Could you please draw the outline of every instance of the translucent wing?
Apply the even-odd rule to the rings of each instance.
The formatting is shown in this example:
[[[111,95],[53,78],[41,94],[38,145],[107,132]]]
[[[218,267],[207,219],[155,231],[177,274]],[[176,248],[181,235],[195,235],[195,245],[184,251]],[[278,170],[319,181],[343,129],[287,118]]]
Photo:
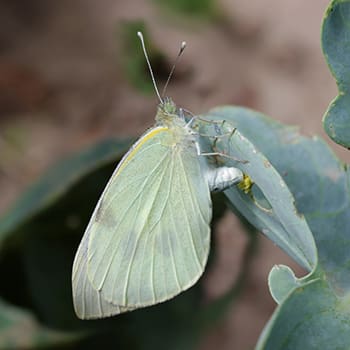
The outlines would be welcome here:
[[[101,296],[100,292],[94,289],[88,280],[86,271],[87,265],[87,252],[89,237],[88,231],[84,236],[77,252],[74,262],[74,266],[72,280],[74,307],[77,315],[82,319],[90,319],[111,316],[128,310],[126,309],[112,304],[105,301]]]
[[[193,143],[174,145],[174,132],[162,126],[153,129],[143,136],[123,160],[115,172],[105,190],[96,208],[77,253],[73,268],[73,294],[76,306],[94,302],[102,304],[96,312],[102,317],[115,314],[135,308],[157,303],[168,299],[193,285],[203,272],[209,251],[211,204],[208,184],[205,178]],[[91,311],[85,311],[84,318],[89,317],[98,308],[89,306]]]

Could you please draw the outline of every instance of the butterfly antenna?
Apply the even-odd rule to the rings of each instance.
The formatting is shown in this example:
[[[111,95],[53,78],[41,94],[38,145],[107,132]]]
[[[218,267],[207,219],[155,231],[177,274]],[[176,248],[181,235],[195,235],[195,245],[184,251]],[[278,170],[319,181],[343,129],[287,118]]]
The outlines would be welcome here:
[[[145,46],[143,35],[140,31],[136,33],[140,39],[145,58],[150,72],[152,81],[158,98],[161,104],[163,101],[159,93],[152,69],[147,53]]]
[[[164,86],[162,93],[162,97],[166,96],[165,95],[165,93],[171,78],[175,70],[176,66],[177,63],[184,50],[186,46],[186,42],[184,40],[181,44],[179,51],[174,63],[170,72],[167,80]]]

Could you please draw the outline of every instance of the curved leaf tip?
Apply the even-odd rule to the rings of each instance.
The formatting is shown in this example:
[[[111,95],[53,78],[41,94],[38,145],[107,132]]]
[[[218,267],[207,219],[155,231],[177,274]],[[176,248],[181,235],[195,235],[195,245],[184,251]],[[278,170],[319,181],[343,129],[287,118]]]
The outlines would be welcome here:
[[[326,11],[322,27],[322,44],[324,55],[331,71],[337,82],[339,93],[335,100],[331,103],[327,111],[324,116],[323,121],[324,129],[332,140],[345,147],[350,147],[350,101],[349,97],[350,77],[350,38],[349,34],[350,18],[350,0],[333,0]]]

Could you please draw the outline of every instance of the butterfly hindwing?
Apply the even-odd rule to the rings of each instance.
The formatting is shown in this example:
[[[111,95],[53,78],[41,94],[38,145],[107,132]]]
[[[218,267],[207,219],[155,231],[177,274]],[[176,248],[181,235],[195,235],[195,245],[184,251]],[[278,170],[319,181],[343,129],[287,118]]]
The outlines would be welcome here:
[[[91,319],[112,316],[128,310],[126,309],[109,303],[102,298],[101,293],[93,288],[87,276],[87,251],[89,238],[88,234],[83,237],[75,258],[72,278],[72,282],[74,307],[76,314],[82,319]]]
[[[82,271],[78,275],[82,282],[91,284],[89,288],[74,290],[74,273],[73,277],[73,294],[78,305],[78,299],[89,295],[102,300],[102,309],[113,314],[135,308],[154,304],[168,299],[193,285],[203,272],[209,250],[209,224],[211,217],[211,204],[208,184],[202,173],[201,165],[194,145],[174,145],[174,131],[166,127],[158,127],[152,129],[141,138],[123,159],[108,184],[95,210],[84,236],[75,261],[75,270]],[[104,310],[100,317],[105,316]]]

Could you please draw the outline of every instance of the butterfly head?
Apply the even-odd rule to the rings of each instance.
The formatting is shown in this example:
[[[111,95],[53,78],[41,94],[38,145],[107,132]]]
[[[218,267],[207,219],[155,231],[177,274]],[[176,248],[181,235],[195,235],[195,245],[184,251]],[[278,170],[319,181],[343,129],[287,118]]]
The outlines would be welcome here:
[[[163,102],[159,103],[156,118],[156,122],[162,122],[166,120],[170,121],[178,117],[178,109],[176,105],[171,98],[167,97],[166,97],[161,101]]]
[[[159,110],[163,112],[162,113],[169,115],[177,114],[177,107],[176,105],[170,97],[165,97],[163,100],[163,102],[159,104]]]

